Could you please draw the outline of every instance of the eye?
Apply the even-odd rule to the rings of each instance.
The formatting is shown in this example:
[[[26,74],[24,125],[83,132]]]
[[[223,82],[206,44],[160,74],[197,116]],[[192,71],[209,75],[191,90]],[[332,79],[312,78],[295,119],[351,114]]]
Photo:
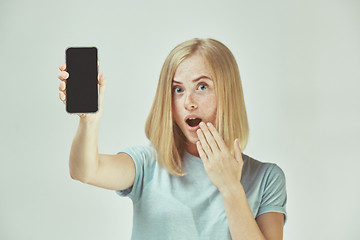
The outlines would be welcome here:
[[[183,91],[182,88],[178,87],[174,87],[173,90],[175,93],[181,93]]]
[[[198,89],[203,91],[203,90],[207,89],[207,85],[205,84],[200,84],[198,87]]]

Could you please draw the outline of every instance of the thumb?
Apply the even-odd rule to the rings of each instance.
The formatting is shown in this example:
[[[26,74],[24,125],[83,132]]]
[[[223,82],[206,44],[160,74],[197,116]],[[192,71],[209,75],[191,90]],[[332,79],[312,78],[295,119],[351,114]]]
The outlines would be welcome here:
[[[239,140],[237,139],[235,139],[234,144],[234,156],[237,161],[241,162],[243,161],[242,159],[242,155],[241,150],[239,144]]]

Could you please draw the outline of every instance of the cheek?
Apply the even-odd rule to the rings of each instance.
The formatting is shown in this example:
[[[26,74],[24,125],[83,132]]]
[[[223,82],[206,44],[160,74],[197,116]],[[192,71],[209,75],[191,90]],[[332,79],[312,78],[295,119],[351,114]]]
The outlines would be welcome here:
[[[215,126],[216,120],[217,111],[216,102],[215,105],[211,105],[213,106],[211,110],[211,116],[212,122]]]
[[[209,114],[213,115],[215,114],[216,116],[217,105],[217,101],[216,96],[217,95],[213,94],[211,95],[210,95],[203,99],[203,106],[207,109]]]
[[[173,98],[172,105],[172,114],[173,120],[177,123],[178,123],[180,116],[179,105],[179,101],[177,101],[174,99]]]
[[[205,109],[207,109],[207,112],[208,116],[207,116],[209,121],[215,126],[216,122],[217,108],[217,101],[212,99],[208,99],[210,100],[207,103],[206,101],[206,105]]]

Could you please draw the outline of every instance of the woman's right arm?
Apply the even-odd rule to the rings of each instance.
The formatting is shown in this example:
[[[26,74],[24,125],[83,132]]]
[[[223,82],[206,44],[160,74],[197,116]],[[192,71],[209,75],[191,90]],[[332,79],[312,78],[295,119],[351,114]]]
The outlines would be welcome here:
[[[80,118],[78,128],[71,147],[69,162],[70,174],[73,179],[96,186],[112,190],[123,190],[132,186],[135,179],[135,166],[133,161],[130,156],[125,153],[122,153],[114,155],[100,154],[98,152],[98,146],[97,142],[99,121],[102,110],[102,106],[106,81],[103,75],[99,73],[99,111],[95,114],[78,114]],[[61,81],[59,88],[60,91],[59,96],[65,105],[66,103],[66,79],[70,76],[66,71],[66,65],[64,64],[60,66],[60,73],[58,77]]]

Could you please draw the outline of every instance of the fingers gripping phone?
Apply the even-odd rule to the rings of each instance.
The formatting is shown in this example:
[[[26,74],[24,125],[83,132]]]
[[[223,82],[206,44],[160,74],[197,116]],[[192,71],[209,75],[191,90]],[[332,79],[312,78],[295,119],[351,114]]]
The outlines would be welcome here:
[[[70,47],[66,49],[66,67],[69,74],[66,84],[66,111],[69,113],[94,113],[98,111],[98,55],[96,47]]]

